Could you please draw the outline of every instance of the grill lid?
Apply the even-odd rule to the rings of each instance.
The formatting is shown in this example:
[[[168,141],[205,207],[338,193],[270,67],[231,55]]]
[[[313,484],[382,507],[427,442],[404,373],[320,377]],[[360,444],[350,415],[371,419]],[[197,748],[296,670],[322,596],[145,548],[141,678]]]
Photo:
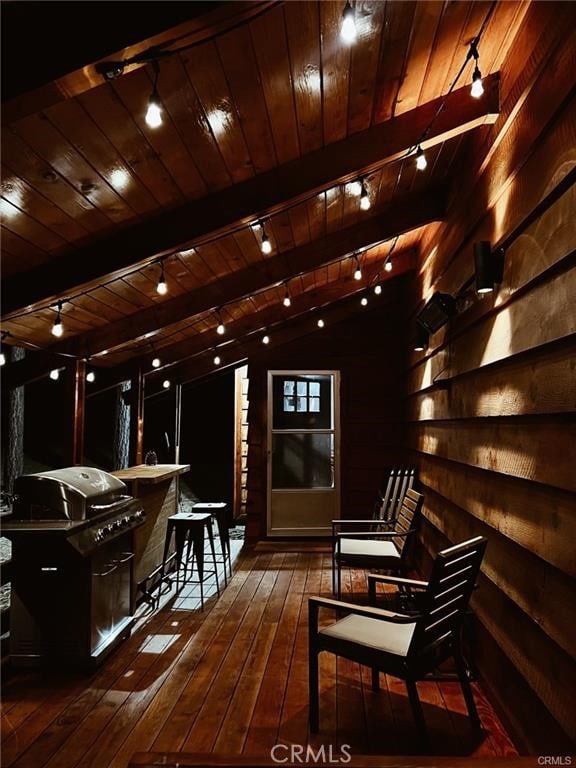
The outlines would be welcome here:
[[[13,509],[13,518],[17,520],[84,520],[89,517],[112,511],[120,504],[131,498],[125,494],[126,486],[121,480],[102,470],[91,467],[72,467],[21,476],[15,480],[14,488],[16,497]]]
[[[123,491],[127,489],[125,483],[107,472],[91,467],[76,466],[67,468],[20,476],[17,481],[18,485],[26,485],[45,479],[63,485],[88,500],[103,496],[115,491]]]

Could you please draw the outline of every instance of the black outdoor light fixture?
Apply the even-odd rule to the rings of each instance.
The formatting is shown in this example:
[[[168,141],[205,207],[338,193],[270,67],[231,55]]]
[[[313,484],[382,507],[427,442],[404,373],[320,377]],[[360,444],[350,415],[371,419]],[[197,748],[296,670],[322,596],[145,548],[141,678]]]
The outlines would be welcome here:
[[[414,351],[426,351],[428,347],[429,335],[425,328],[422,325],[418,324],[416,326],[416,335],[415,342],[413,347]]]
[[[490,241],[481,241],[474,244],[474,255],[475,273],[476,291],[480,294],[488,293],[493,291],[496,284],[501,284],[503,277],[504,253],[502,248],[493,253]]]

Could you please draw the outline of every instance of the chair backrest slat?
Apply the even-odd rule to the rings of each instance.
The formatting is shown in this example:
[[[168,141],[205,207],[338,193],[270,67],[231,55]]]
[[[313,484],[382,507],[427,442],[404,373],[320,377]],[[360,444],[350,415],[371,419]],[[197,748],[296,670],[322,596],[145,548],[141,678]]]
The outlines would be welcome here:
[[[417,623],[410,648],[410,653],[421,653],[431,647],[455,637],[458,632],[476,582],[487,542],[482,536],[470,540],[449,548],[438,553],[433,566],[423,603],[424,607],[420,618]]]
[[[423,495],[412,489],[408,489],[406,493],[394,525],[394,532],[404,534],[414,528],[417,522],[417,517],[420,513],[423,502]],[[405,549],[409,542],[409,536],[399,536],[394,538],[394,543],[401,557],[403,557]]]
[[[386,521],[394,520],[398,514],[402,503],[408,490],[412,488],[415,477],[415,468],[392,468],[389,473],[385,485],[384,491],[381,495],[381,502],[379,514],[379,519]]]

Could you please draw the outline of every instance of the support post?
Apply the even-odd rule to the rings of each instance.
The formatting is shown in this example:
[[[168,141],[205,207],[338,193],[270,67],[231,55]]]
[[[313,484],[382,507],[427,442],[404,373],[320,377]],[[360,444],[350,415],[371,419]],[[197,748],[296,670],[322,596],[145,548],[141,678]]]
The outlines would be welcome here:
[[[127,468],[129,461],[130,435],[130,408],[128,399],[130,388],[130,381],[123,381],[116,389],[115,409],[113,443],[112,460],[114,470]]]
[[[176,464],[180,464],[180,446],[181,424],[181,400],[182,392],[181,394],[182,384],[175,384],[175,415],[174,460]]]
[[[24,465],[24,417],[25,395],[24,387],[20,386],[8,391],[4,476],[4,489],[11,492],[15,478],[23,473]],[[24,359],[26,350],[16,346],[9,348],[4,348],[11,364]]]
[[[84,360],[79,359],[70,363],[66,368],[65,376],[66,382],[66,396],[67,420],[64,452],[65,464],[72,466],[82,465],[84,452],[85,414],[85,384],[86,364]]]
[[[141,368],[131,379],[130,431],[130,465],[135,466],[143,463],[144,410],[144,375]]]

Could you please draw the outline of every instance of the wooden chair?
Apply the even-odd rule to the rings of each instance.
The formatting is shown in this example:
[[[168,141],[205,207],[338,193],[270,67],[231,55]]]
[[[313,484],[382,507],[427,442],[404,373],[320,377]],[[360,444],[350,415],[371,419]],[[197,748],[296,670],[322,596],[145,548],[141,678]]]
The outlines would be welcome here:
[[[309,715],[311,732],[318,732],[319,726],[318,654],[324,650],[372,668],[372,688],[376,691],[379,687],[379,673],[383,672],[404,679],[414,717],[423,742],[427,746],[426,728],[416,684],[448,657],[453,657],[470,718],[473,724],[479,728],[480,723],[460,647],[460,632],[466,609],[475,585],[487,542],[480,536],[442,551],[436,555],[429,582],[369,574],[370,593],[373,597],[378,582],[400,586],[408,584],[411,588],[424,590],[421,614],[408,616],[369,606],[360,606],[345,602],[317,597],[309,597]],[[325,628],[318,629],[319,608],[348,612],[347,616]]]
[[[423,501],[423,495],[409,488],[403,497],[397,517],[390,521],[380,521],[374,526],[374,519],[332,520],[332,592],[341,598],[341,568],[343,564],[373,570],[392,570],[400,573],[405,567],[407,549],[410,537],[414,531]],[[362,525],[366,530],[341,530],[348,528],[357,529]]]
[[[380,503],[378,511],[378,517],[380,521],[386,521],[395,520],[398,516],[402,502],[407,491],[413,488],[415,477],[415,468],[400,467],[390,469],[386,478],[383,484],[383,491],[379,494],[380,498]]]

